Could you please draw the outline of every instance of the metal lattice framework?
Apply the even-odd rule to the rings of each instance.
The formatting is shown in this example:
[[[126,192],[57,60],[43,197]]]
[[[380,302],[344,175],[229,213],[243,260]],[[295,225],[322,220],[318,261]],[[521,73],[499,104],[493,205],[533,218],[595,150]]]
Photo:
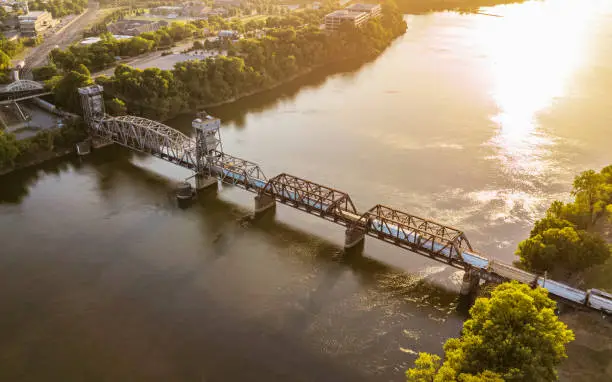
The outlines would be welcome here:
[[[342,224],[347,224],[346,214],[358,215],[356,209],[348,193],[325,186],[303,179],[284,173],[282,173],[270,179],[263,189],[260,191],[260,195],[269,195],[284,204],[287,204],[310,213],[316,213],[320,216]]]
[[[437,223],[433,221],[419,217],[382,205],[376,205],[365,213],[361,217],[355,224],[366,227],[366,232],[370,235],[402,247],[406,247],[413,251],[433,257],[441,257],[449,261],[461,262],[461,254],[466,250],[472,251],[471,245],[463,232],[455,228]]]
[[[121,116],[119,117],[106,117],[100,121],[90,124],[92,132],[100,137],[111,140],[126,147],[155,155],[163,159],[193,170],[197,170],[197,162],[195,140],[176,130],[158,122],[135,116]]]
[[[0,90],[0,92],[5,93],[13,93],[18,92],[29,91],[44,90],[44,86],[37,82],[29,80],[19,80],[11,83],[6,86]]]
[[[258,164],[239,158],[235,157],[217,150],[213,150],[207,158],[207,167],[209,172],[219,177],[222,182],[235,185],[240,186],[248,190],[257,190],[263,188],[268,180]]]

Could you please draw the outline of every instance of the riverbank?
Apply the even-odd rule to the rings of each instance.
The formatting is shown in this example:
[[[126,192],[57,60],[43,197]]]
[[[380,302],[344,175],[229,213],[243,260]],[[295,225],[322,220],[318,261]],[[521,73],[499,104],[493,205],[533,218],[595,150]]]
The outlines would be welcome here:
[[[0,133],[0,176],[5,175],[14,171],[42,164],[47,161],[55,159],[75,153],[75,145],[87,137],[84,123],[82,121],[72,120],[65,126],[61,128],[40,131],[33,137],[17,141],[14,136],[15,135]]]
[[[447,11],[470,12],[475,12],[481,7],[485,7],[508,4],[521,3],[525,2],[525,0],[397,0],[396,2],[400,10],[405,13],[416,14],[421,14],[431,12]]]

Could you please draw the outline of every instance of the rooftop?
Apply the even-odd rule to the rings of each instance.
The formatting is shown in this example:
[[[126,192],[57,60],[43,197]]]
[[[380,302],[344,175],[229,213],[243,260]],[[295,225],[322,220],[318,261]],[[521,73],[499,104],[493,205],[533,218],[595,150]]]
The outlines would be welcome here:
[[[28,18],[32,17],[37,18],[43,15],[44,14],[49,13],[46,11],[30,11],[29,13],[25,15],[19,16],[21,18]]]
[[[380,6],[379,4],[359,3],[355,4],[353,4],[345,8],[348,10],[359,11],[369,11]]]
[[[350,19],[355,19],[360,17],[365,13],[363,12],[351,12],[347,10],[343,9],[344,10],[337,10],[326,15],[326,17],[336,17]]]

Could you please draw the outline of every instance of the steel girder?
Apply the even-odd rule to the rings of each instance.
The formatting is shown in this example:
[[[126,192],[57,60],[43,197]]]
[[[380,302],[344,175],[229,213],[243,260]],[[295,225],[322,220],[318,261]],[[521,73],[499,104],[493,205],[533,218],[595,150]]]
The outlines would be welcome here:
[[[37,82],[29,80],[19,80],[11,83],[1,89],[0,88],[0,92],[5,93],[21,92],[25,91],[40,90],[44,89],[43,85]]]
[[[195,140],[176,130],[158,122],[139,117],[129,116],[112,117],[108,116],[100,120],[94,121],[90,124],[91,131],[95,134],[130,148],[155,155],[163,159],[193,170],[197,170],[197,157]]]
[[[393,243],[401,247],[407,247],[413,251],[426,254],[435,257],[441,257],[451,262],[462,262],[462,254],[464,250],[473,250],[467,238],[463,232],[455,228],[437,223],[433,221],[412,215],[384,205],[376,205],[361,216],[361,218],[354,225],[366,227],[366,232],[370,235]]]
[[[214,149],[206,158],[207,168],[210,173],[219,177],[222,182],[243,187],[247,190],[259,190],[265,186],[267,179],[261,168],[257,164],[225,153]]]
[[[343,224],[347,223],[345,213],[349,213],[353,215],[357,215],[356,209],[348,193],[344,192],[284,173],[282,173],[270,179],[260,193],[271,196],[283,203],[288,204],[311,213],[315,212],[322,217],[327,218],[339,223]]]

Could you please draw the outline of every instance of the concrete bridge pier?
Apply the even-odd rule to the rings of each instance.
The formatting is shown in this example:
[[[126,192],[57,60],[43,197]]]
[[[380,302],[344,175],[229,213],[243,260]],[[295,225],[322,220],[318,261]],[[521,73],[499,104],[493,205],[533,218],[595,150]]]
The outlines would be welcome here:
[[[348,250],[355,251],[362,250],[364,245],[365,237],[365,233],[363,229],[354,227],[348,227],[345,233],[345,240],[344,249],[348,251]]]
[[[260,215],[269,210],[275,210],[276,204],[274,197],[264,194],[259,194],[254,197],[255,207],[255,212],[254,210],[256,216]]]
[[[480,281],[480,278],[477,273],[476,273],[471,270],[466,270],[464,274],[460,292],[461,296],[473,296],[477,293]]]
[[[218,185],[216,177],[209,176],[202,174],[199,173],[195,175],[195,183],[196,189],[197,191],[201,191],[205,190],[212,189],[216,190]]]

